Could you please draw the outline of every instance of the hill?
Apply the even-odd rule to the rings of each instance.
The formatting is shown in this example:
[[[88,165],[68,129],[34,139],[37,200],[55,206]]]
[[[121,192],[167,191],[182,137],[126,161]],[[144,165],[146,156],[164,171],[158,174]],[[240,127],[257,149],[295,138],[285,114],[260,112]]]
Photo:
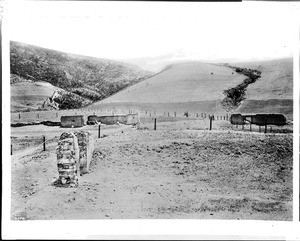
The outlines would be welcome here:
[[[223,90],[235,86],[241,82],[244,77],[228,68],[211,64],[196,62],[189,62],[187,63],[183,63],[170,65],[167,67],[160,73],[144,81],[130,87],[102,101],[101,103],[120,102],[158,103],[172,103],[176,102],[200,101],[222,100],[223,96]]]
[[[17,84],[18,80],[35,83],[38,82],[49,82],[53,87],[58,87],[69,92],[77,95],[86,100],[78,104],[80,108],[84,104],[103,99],[113,94],[126,87],[139,82],[153,74],[149,71],[145,71],[136,66],[129,64],[105,59],[101,59],[71,54],[39,47],[27,44],[11,41],[10,48],[10,56],[11,78],[15,79],[10,81],[13,89],[16,87],[19,97],[14,100],[21,99],[22,86],[28,86],[28,84]],[[29,105],[31,100],[29,96],[36,96],[28,92],[29,88],[24,93],[24,99],[27,99]],[[12,100],[15,92],[12,89]],[[21,106],[25,103],[18,103]]]
[[[218,113],[224,113],[228,111],[222,105],[222,100],[224,100],[226,91],[241,85],[249,76],[242,73],[237,73],[235,69],[223,64],[213,64],[198,62],[187,62],[167,66],[163,71],[152,77],[117,93],[99,102],[93,103],[92,107],[100,107],[111,106],[115,108],[129,106],[130,108],[153,109],[164,111],[176,111],[190,110],[195,112]],[[254,113],[283,113],[292,119],[293,107],[293,75],[292,70],[293,68],[292,59],[281,59],[279,60],[273,60],[243,63],[230,63],[231,66],[256,70],[261,73],[260,77],[254,81],[247,84],[245,90],[245,94],[238,105],[229,112]]]
[[[244,113],[254,113],[259,111],[263,113],[282,113],[292,118],[293,112],[293,58],[283,58],[285,59],[270,60],[253,62],[237,63],[232,64],[232,65],[254,69],[261,71],[261,77],[254,83],[250,85],[247,89],[246,95],[246,99],[236,111]]]

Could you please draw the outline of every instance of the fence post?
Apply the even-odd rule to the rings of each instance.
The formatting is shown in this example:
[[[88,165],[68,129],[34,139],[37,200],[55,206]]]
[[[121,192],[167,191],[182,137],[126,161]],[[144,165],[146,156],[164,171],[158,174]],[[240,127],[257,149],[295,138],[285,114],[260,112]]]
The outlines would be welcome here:
[[[176,117],[176,112],[174,112],[174,116]]]
[[[212,130],[212,118],[213,120],[212,116],[209,116],[210,122],[210,130]]]
[[[37,113],[37,118],[39,118],[39,113]]]
[[[267,133],[267,123],[265,126],[265,132],[263,133]]]
[[[98,127],[98,138],[102,138],[100,136],[100,128],[101,124],[99,124]]]
[[[169,111],[168,113],[168,118],[169,116]]]
[[[21,119],[21,115],[19,114],[18,113],[19,119]]]
[[[154,130],[156,130],[156,117],[154,120]]]
[[[46,140],[45,135],[43,135],[43,151],[46,151],[46,142],[45,144]]]
[[[12,144],[11,145],[11,155],[13,155],[13,151]]]

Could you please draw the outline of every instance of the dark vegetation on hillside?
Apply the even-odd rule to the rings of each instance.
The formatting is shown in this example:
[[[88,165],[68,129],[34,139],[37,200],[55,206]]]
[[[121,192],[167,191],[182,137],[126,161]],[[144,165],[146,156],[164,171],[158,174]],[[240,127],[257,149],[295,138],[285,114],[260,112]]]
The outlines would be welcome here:
[[[240,105],[243,100],[245,100],[246,90],[249,84],[250,84],[254,83],[257,79],[261,77],[261,72],[257,70],[250,69],[231,66],[229,65],[225,65],[233,69],[238,73],[242,74],[248,77],[249,78],[244,79],[242,83],[232,88],[226,90],[222,93],[226,96],[221,103],[224,108],[228,111],[235,109]]]
[[[74,101],[77,103],[72,103],[74,99],[70,100],[68,95],[64,96],[60,99],[60,107],[66,109],[81,107],[88,103],[101,100],[129,86],[137,83],[151,76],[152,73],[141,69],[136,66],[124,63],[113,61],[82,56],[70,54],[34,46],[11,41],[10,48],[11,75],[16,75],[25,79],[33,81],[43,81],[48,82],[69,92],[77,95],[87,100],[85,101]]]

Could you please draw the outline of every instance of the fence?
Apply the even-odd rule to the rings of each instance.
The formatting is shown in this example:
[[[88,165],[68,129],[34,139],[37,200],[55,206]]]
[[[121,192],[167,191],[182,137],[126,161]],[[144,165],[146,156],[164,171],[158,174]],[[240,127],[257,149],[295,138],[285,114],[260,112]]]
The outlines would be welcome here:
[[[48,145],[53,143],[56,141],[58,141],[58,137],[51,138],[47,139],[45,135],[43,135],[39,137],[31,137],[21,138],[11,137],[11,149],[10,151],[11,155],[15,156],[15,154],[24,156],[29,155],[37,151],[38,150],[42,151],[46,151]]]
[[[112,116],[120,114],[133,114],[138,113],[144,117],[148,116],[149,117],[157,117],[161,116],[168,117],[181,117],[185,116],[186,117],[205,118],[209,118],[209,115],[214,115],[217,120],[229,120],[229,114],[223,113],[225,114],[205,113],[200,112],[178,111],[170,111],[152,110],[136,109],[116,108],[96,109],[88,108],[86,109],[74,109],[70,110],[48,111],[35,111],[31,112],[11,113],[11,122],[30,122],[47,120],[56,121],[60,121],[60,116],[75,115],[82,115],[86,118],[90,115],[112,115]]]

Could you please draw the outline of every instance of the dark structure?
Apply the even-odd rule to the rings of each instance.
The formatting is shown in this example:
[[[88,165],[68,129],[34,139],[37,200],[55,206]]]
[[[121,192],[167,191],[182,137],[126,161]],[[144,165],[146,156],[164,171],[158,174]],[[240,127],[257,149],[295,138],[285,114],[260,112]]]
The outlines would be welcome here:
[[[286,117],[282,114],[265,114],[247,115],[237,114],[233,114],[232,116],[231,114],[230,120],[231,124],[238,125],[244,125],[247,123],[254,124],[260,126],[272,125],[281,126],[286,125],[287,123]]]
[[[244,125],[246,124],[246,120],[245,117],[240,114],[233,114],[232,116],[231,114],[230,120],[231,124],[238,125]]]
[[[74,116],[62,116],[61,119],[61,124],[60,126],[65,128],[82,127],[84,126],[84,119],[83,115],[78,115]]]

